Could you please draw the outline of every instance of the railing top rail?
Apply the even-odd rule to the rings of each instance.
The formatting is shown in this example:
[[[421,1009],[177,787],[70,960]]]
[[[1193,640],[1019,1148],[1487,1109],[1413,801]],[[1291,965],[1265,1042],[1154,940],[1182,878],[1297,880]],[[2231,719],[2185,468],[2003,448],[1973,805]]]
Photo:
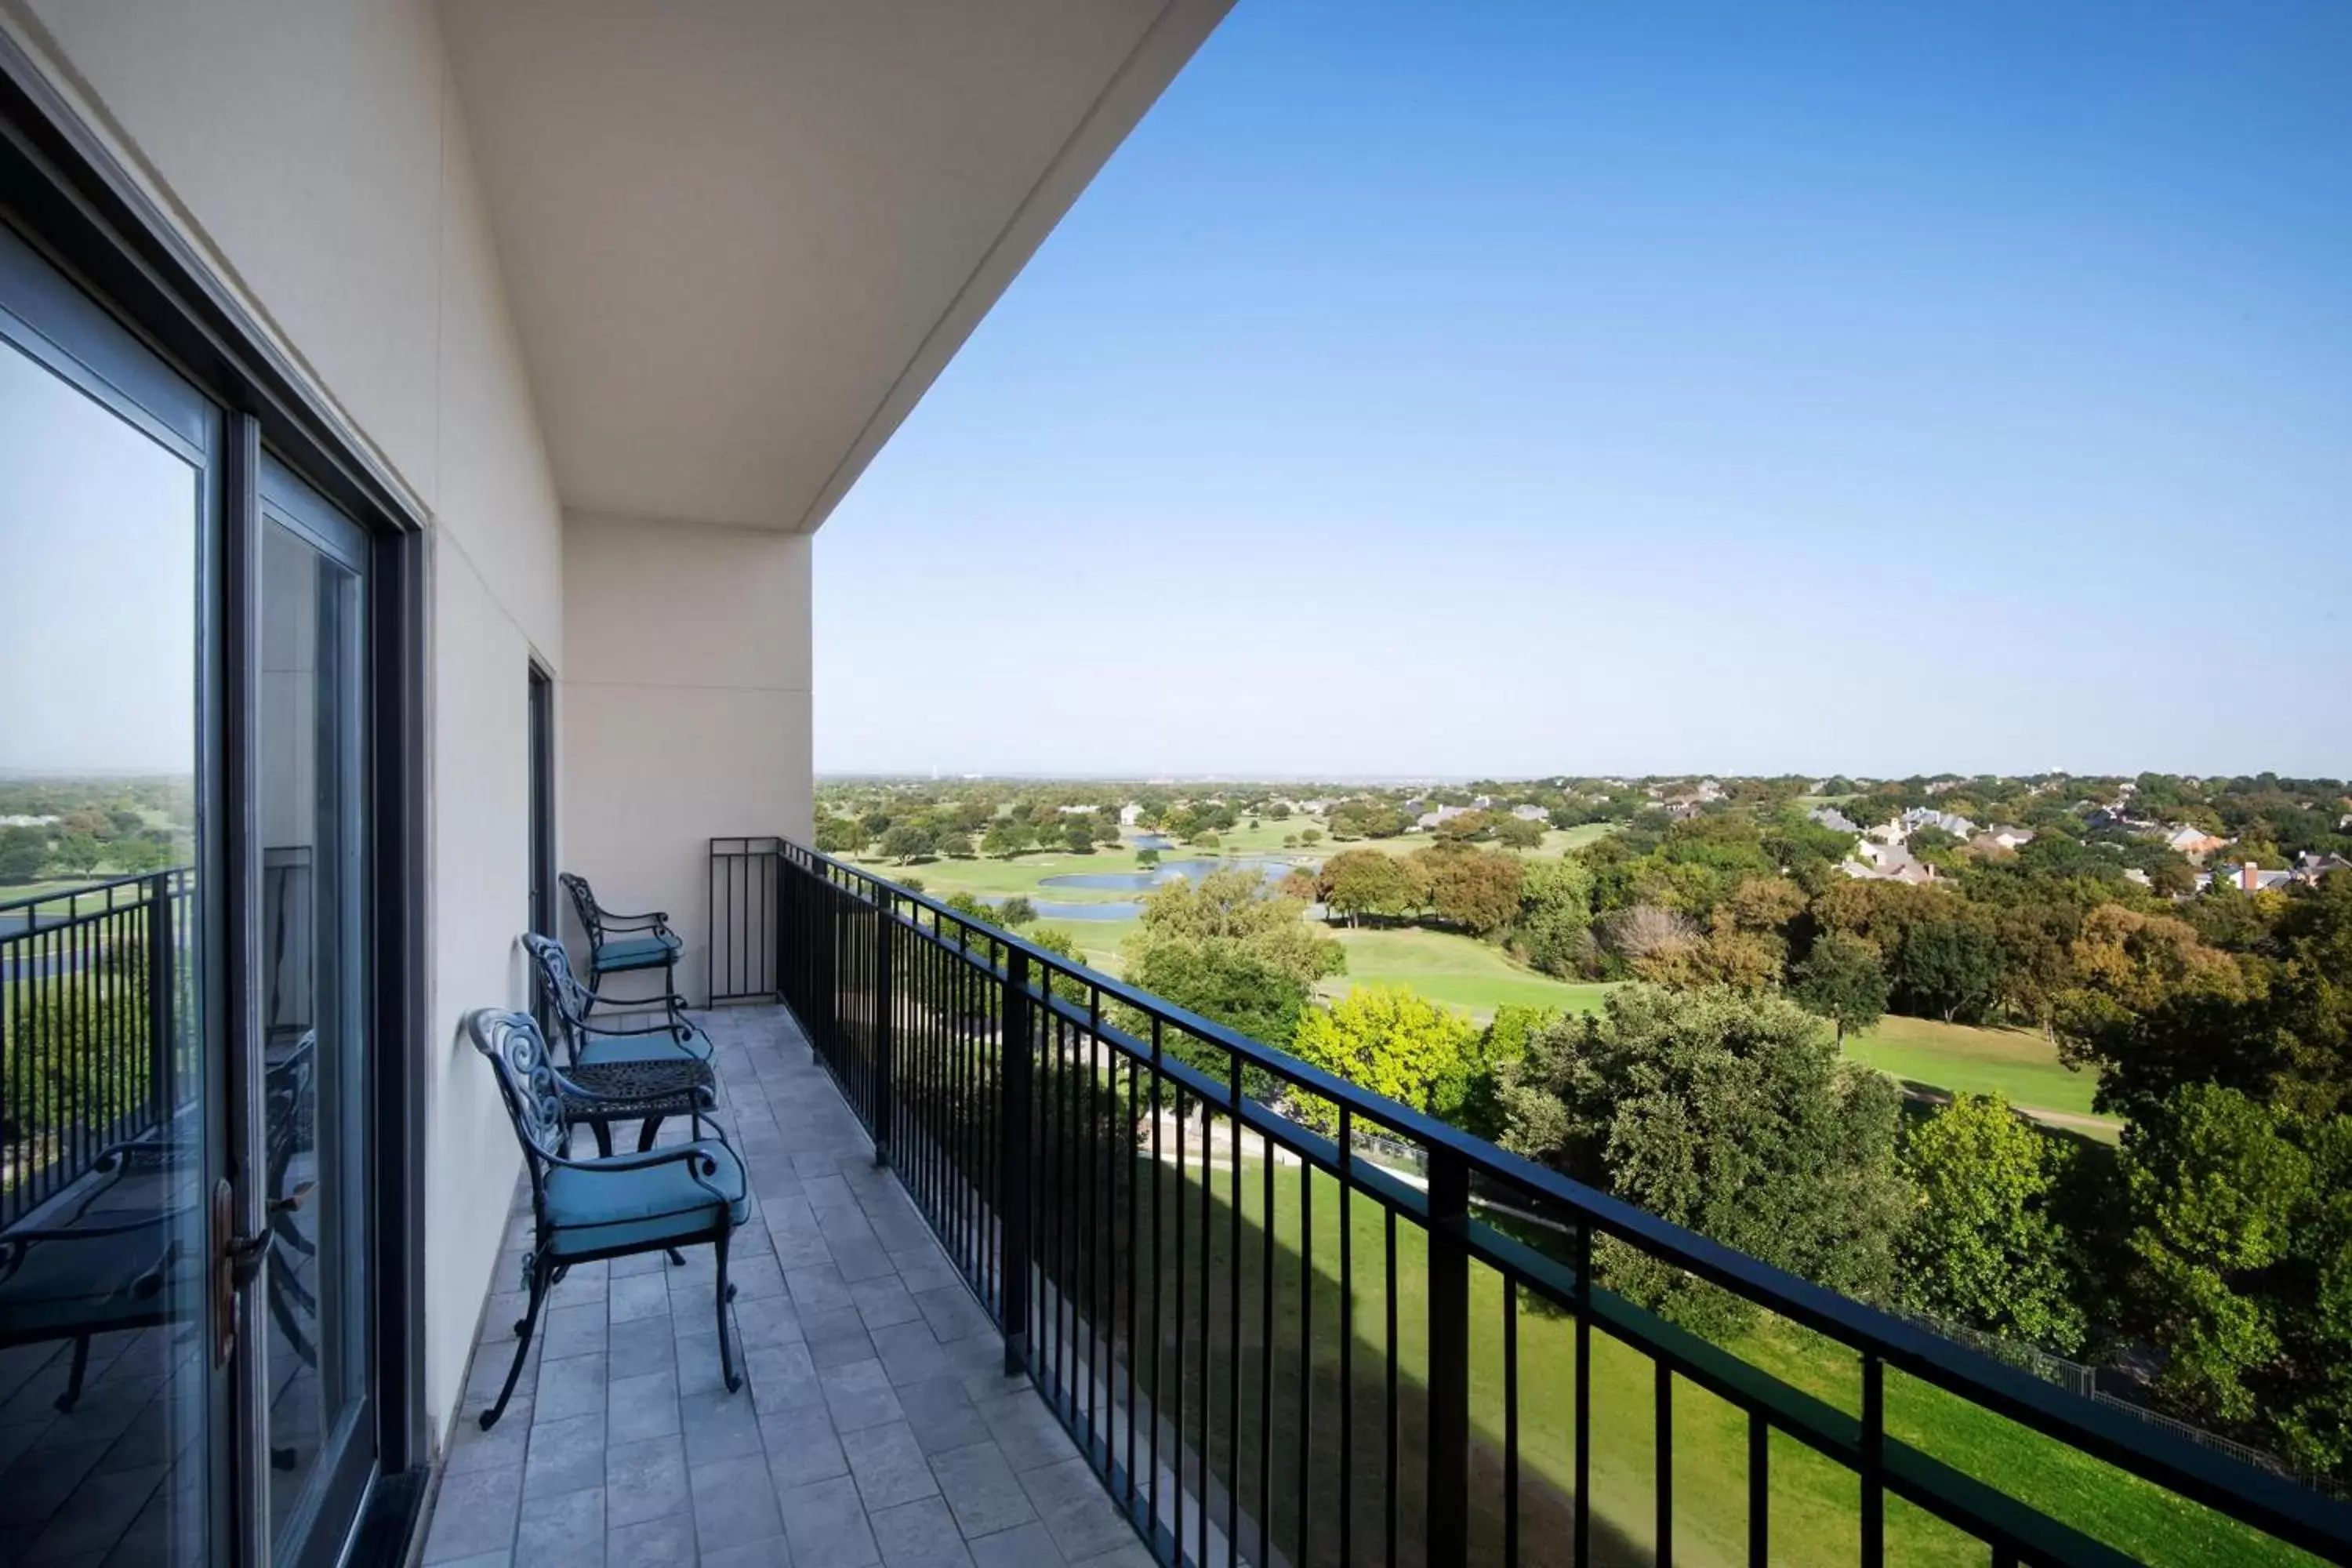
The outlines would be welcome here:
[[[176,885],[192,868],[178,866],[145,872],[101,879],[0,901],[0,914],[61,903],[70,906],[81,900],[133,887],[143,892],[160,878],[173,879]],[[59,917],[60,922],[76,917],[70,913]]]
[[[1061,974],[1262,1069],[1463,1163],[1475,1175],[1536,1195],[1659,1258],[1913,1376],[2310,1550],[2352,1560],[2352,1504],[2339,1503],[2284,1479],[2137,1421],[1942,1336],[1768,1264],[1355,1084],[895,882],[787,838],[779,838],[779,854],[812,871],[835,874],[878,909],[904,904],[929,911],[1042,967],[1027,986],[1033,998],[1049,999],[1051,975]]]

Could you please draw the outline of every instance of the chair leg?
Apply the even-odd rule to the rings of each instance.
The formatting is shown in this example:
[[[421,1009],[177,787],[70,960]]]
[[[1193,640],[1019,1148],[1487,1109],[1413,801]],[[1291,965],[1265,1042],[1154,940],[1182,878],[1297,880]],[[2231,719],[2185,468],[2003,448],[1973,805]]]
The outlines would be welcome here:
[[[732,1289],[728,1280],[729,1228],[722,1227],[714,1242],[716,1260],[716,1310],[719,1342],[725,1387],[731,1393],[740,1389],[741,1379],[735,1370],[729,1336],[728,1309],[732,1297]]]
[[[610,1126],[606,1121],[600,1120],[589,1123],[601,1158],[609,1158],[613,1152]]]
[[[78,1402],[83,1388],[90,1346],[90,1335],[83,1334],[75,1339],[67,1387],[55,1402],[54,1408],[60,1413],[69,1413]]]
[[[638,1152],[643,1152],[650,1150],[654,1147],[658,1131],[665,1119],[663,1115],[656,1114],[646,1118],[642,1124],[639,1134],[637,1146]]]
[[[686,1261],[678,1249],[673,1247],[666,1249],[669,1262],[674,1267],[683,1267]]]
[[[504,1413],[527,1357],[535,1323],[550,1287],[551,1263],[542,1256],[534,1255],[527,1315],[519,1325],[517,1349],[500,1393],[494,1405],[482,1414],[479,1424],[485,1431],[492,1428]]]

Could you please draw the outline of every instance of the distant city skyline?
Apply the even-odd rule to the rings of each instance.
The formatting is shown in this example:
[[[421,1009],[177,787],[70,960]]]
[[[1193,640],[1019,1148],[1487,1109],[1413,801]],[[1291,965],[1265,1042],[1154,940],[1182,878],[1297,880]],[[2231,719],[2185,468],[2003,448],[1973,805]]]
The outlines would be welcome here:
[[[1010,290],[815,541],[815,757],[821,771],[1357,776],[1724,772],[2352,773],[2352,631],[2339,580],[2352,516],[2352,7],[2321,3],[2157,12],[2129,5],[1632,8],[1337,6],[1257,0],[1239,5]]]

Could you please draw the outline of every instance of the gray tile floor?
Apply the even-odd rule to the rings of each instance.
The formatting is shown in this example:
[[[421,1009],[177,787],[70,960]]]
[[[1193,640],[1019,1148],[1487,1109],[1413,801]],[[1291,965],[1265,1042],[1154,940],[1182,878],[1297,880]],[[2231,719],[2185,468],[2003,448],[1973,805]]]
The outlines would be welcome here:
[[[755,1211],[732,1245],[733,1321],[746,1386],[730,1396],[720,1381],[710,1248],[691,1249],[682,1268],[654,1256],[583,1266],[557,1288],[511,1405],[494,1431],[478,1426],[510,1363],[520,1294],[493,1296],[426,1537],[425,1563],[481,1568],[778,1564],[812,1568],[1148,1564],[1150,1557],[1026,1379],[1003,1374],[1002,1342],[891,1173],[873,1167],[869,1142],[782,1008],[720,1010],[703,1017],[718,1049],[723,1123],[750,1169]],[[530,1226],[526,1202],[512,1223],[493,1289],[514,1287]]]

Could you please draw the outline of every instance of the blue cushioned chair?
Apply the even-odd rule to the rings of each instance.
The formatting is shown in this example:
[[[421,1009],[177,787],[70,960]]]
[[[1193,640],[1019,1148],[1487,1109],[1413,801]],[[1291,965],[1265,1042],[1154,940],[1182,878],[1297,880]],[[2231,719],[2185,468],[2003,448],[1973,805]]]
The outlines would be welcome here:
[[[566,1105],[572,1121],[591,1125],[601,1152],[611,1153],[610,1126],[615,1121],[642,1120],[638,1148],[651,1148],[663,1119],[709,1108],[713,1101],[712,1047],[708,1036],[685,1016],[679,997],[663,998],[664,1015],[659,1022],[622,1026],[592,1024],[587,1015],[594,998],[573,973],[566,950],[559,941],[527,932],[521,940],[530,958],[559,1072],[590,1090],[593,1100]]]
[[[483,1008],[465,1019],[469,1038],[492,1065],[530,1172],[535,1223],[534,1242],[524,1261],[529,1303],[510,1369],[497,1402],[479,1417],[486,1430],[502,1416],[528,1353],[532,1332],[548,1291],[574,1264],[707,1242],[714,1247],[719,1344],[725,1386],[731,1392],[740,1388],[728,1334],[728,1306],[735,1292],[727,1277],[730,1232],[749,1215],[745,1169],[717,1127],[695,1111],[695,1142],[587,1161],[570,1158],[567,1105],[583,1095],[552,1066],[537,1024],[526,1014]]]
[[[667,926],[666,911],[624,916],[603,909],[585,879],[566,871],[558,878],[572,902],[587,941],[590,1003],[602,1000],[601,984],[605,975],[660,969],[668,1000],[675,1001],[675,967],[683,941]]]

